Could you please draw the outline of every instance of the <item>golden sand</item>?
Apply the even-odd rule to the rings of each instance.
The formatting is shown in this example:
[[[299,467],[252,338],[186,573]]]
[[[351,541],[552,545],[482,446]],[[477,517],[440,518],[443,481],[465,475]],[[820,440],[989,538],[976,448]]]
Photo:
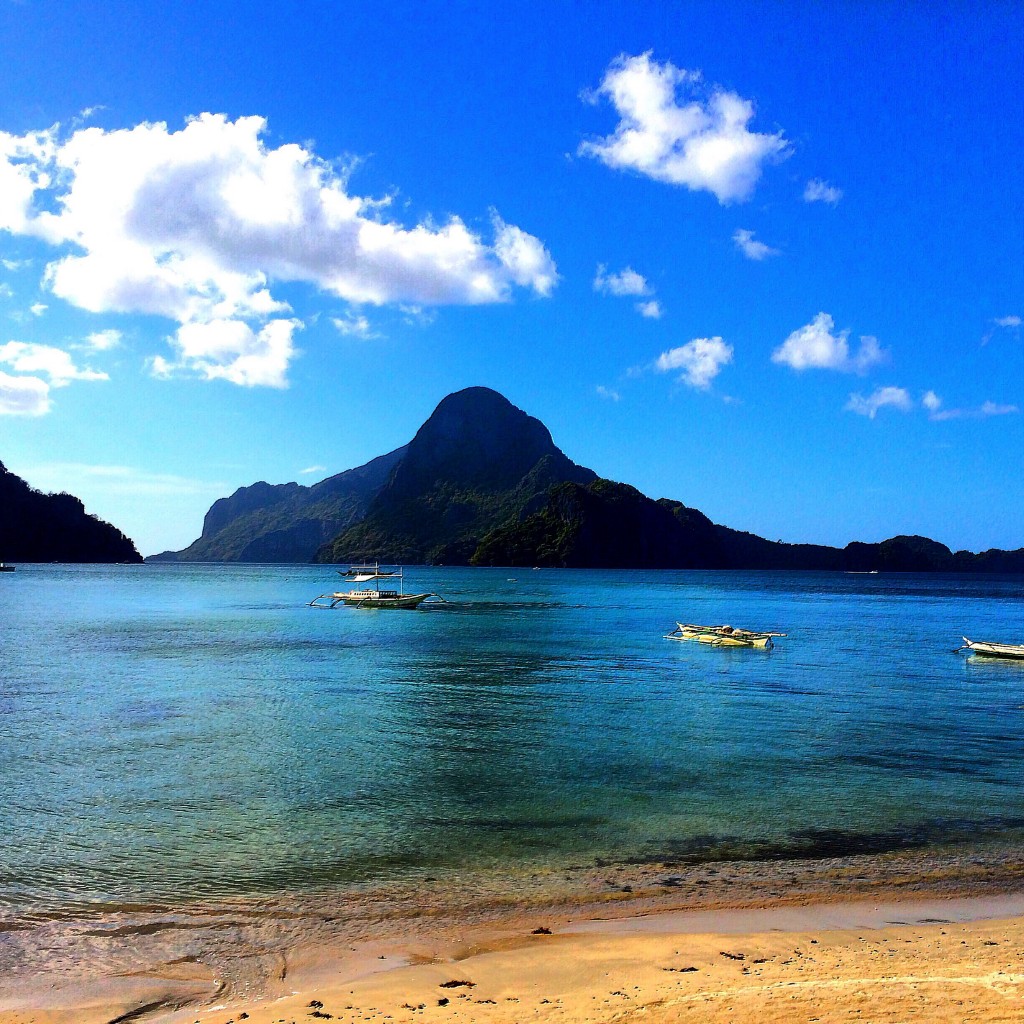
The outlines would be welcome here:
[[[933,900],[926,904],[837,905],[701,915],[669,914],[600,922],[552,922],[551,934],[535,934],[519,921],[520,933],[477,934],[464,946],[451,937],[326,951],[308,950],[290,961],[273,993],[217,1004],[218,980],[195,962],[65,992],[49,1004],[37,994],[0,1011],[1,1024],[106,1024],[113,1021],[150,1021],[165,1024],[292,1024],[331,1019],[345,1024],[427,1022],[518,1024],[530,1021],[568,1023],[622,1021],[774,1024],[778,1022],[918,1022],[930,1024],[1024,1021],[1024,916],[970,921],[955,920],[973,913],[990,913],[998,902]],[[696,931],[718,921],[718,930]]]

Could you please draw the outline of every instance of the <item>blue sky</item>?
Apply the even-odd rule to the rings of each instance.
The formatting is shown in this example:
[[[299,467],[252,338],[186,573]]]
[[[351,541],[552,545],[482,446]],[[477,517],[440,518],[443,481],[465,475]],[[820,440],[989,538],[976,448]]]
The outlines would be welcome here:
[[[783,540],[836,543],[921,532],[957,548],[1024,547],[1024,175],[1024,10],[1017,4],[293,4],[106,5],[0,0],[0,460],[42,490],[69,490],[134,538],[145,555],[191,542],[211,501],[255,480],[314,482],[405,443],[445,393],[475,384],[490,385],[548,425],[563,451],[602,474],[699,508],[719,522]]]

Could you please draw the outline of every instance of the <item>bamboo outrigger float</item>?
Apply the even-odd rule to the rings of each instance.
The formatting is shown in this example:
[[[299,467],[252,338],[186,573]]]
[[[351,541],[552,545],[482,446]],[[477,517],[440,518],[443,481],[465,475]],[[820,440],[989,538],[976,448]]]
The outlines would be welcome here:
[[[786,633],[763,631],[753,631],[737,628],[728,625],[711,626],[677,623],[677,629],[664,637],[672,640],[697,642],[719,647],[744,647],[770,649],[774,648],[773,637],[786,637]]]
[[[1024,645],[1018,645],[988,642],[974,642],[963,636],[964,646],[956,650],[967,650],[974,654],[990,657],[1020,660],[1024,660]]]
[[[327,593],[320,595],[308,603],[311,608],[332,609],[345,605],[360,608],[383,608],[414,609],[429,599],[444,603],[444,599],[433,593],[405,594],[403,568],[382,569],[378,563],[370,565],[354,565],[343,571],[339,570],[339,574],[353,583],[362,584],[373,582],[375,587]],[[380,579],[396,579],[401,582],[398,590],[380,588]]]

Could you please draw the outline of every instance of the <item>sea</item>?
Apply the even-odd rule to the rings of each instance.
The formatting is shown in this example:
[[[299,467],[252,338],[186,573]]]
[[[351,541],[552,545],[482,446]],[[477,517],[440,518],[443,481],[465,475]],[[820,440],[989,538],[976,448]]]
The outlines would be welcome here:
[[[1024,643],[1024,578],[974,575],[643,571],[406,567],[405,590],[435,592],[445,601],[414,611],[308,607],[310,599],[344,585],[332,566],[146,564],[138,566],[23,565],[0,577],[0,908],[9,913],[295,895],[461,872],[667,858],[682,862],[828,856],[957,842],[980,844],[1024,835],[1024,665],[955,653],[963,638]],[[727,649],[664,639],[678,620],[784,632],[773,650]]]

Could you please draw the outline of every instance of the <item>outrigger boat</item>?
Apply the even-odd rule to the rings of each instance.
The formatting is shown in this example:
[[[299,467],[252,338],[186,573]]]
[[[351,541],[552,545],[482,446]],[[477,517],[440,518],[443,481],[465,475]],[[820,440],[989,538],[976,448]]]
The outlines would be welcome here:
[[[963,636],[964,646],[957,651],[967,650],[975,654],[990,657],[1024,660],[1024,645],[1018,645],[988,642],[974,642]]]
[[[16,568],[14,565],[8,565],[4,562],[0,562],[0,572],[14,572]]]
[[[342,605],[364,608],[387,608],[414,609],[428,599],[444,602],[443,598],[431,593],[404,594],[403,568],[382,569],[378,563],[370,565],[354,565],[338,574],[356,584],[375,583],[374,587],[319,595],[309,603],[310,607],[332,609]],[[381,579],[396,579],[400,581],[399,589],[380,589]]]
[[[774,646],[773,637],[785,637],[786,633],[753,631],[737,628],[728,625],[711,626],[677,623],[677,629],[664,637],[672,640],[697,642],[719,647],[750,647],[771,650]]]

